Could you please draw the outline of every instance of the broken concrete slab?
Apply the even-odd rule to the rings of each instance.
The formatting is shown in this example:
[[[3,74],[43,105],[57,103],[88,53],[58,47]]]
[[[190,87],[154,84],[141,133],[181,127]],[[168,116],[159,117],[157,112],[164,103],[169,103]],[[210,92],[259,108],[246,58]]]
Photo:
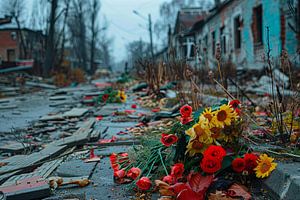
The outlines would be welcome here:
[[[29,81],[26,81],[25,85],[28,86],[34,87],[38,87],[48,89],[54,89],[58,88],[56,86],[44,83],[37,83]]]
[[[13,154],[20,153],[24,152],[24,151],[32,148],[36,148],[36,145],[32,145],[32,144],[16,142],[12,142],[12,143],[6,145],[0,146],[0,151],[10,153],[15,153]]]
[[[0,107],[0,111],[2,109],[13,109],[19,107],[16,105],[1,105]]]
[[[298,162],[294,162],[292,163],[278,163],[277,169],[272,172],[272,173],[263,183],[265,188],[269,191],[270,191],[271,197],[272,197],[277,200],[294,200],[299,199],[300,187],[300,163]]]
[[[11,101],[8,99],[0,99],[0,104],[5,103],[9,103]]]
[[[69,98],[69,96],[60,95],[58,96],[53,96],[49,97],[49,100],[52,101],[56,101],[65,100]]]
[[[68,111],[63,114],[63,117],[69,118],[74,117],[80,117],[82,116],[89,111],[89,109],[83,108],[73,108],[72,110]]]
[[[42,121],[51,121],[64,120],[64,118],[62,114],[58,114],[56,115],[46,115],[40,118],[39,120]]]
[[[90,177],[94,169],[97,164],[97,162],[94,162],[86,163],[82,160],[70,160],[72,161],[67,161],[63,163],[57,168],[56,172],[57,176],[64,177],[81,177],[83,176]]]

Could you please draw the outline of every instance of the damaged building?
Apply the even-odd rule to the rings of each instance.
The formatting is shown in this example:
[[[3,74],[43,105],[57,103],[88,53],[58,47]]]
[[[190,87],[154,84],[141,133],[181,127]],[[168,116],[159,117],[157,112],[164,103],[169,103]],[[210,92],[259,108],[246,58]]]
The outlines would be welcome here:
[[[173,36],[169,47],[172,47],[174,54],[176,58],[185,58],[191,66],[198,68],[205,66],[211,68],[216,67],[216,61],[215,56],[219,45],[221,52],[222,60],[232,61],[238,69],[263,69],[265,56],[268,49],[268,43],[270,46],[270,55],[275,63],[279,63],[281,54],[283,49],[287,50],[293,65],[299,66],[300,61],[299,56],[300,41],[299,34],[299,18],[299,1],[295,0],[289,0],[285,1],[277,0],[268,1],[256,0],[230,0],[220,1],[216,0],[214,8],[210,10],[209,14],[205,15],[202,13],[201,18],[189,15],[189,20],[198,19],[193,25],[183,26],[179,24],[186,24],[187,19],[180,15],[184,10],[180,12],[177,19]]]

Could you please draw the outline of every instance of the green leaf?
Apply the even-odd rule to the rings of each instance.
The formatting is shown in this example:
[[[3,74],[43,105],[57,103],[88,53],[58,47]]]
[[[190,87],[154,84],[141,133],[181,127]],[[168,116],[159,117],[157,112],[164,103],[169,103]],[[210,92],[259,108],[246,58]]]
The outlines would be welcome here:
[[[234,157],[232,156],[225,156],[222,162],[222,168],[215,174],[218,174],[230,167],[232,162],[234,159]]]
[[[200,109],[194,112],[194,121],[196,121],[197,122],[199,118],[199,117],[202,113],[204,110],[204,108],[200,108]]]

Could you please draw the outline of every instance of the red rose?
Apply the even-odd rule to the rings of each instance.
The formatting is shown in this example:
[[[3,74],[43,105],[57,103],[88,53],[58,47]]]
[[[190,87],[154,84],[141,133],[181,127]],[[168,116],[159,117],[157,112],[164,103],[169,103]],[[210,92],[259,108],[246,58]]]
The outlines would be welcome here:
[[[193,119],[192,117],[182,117],[180,118],[181,124],[183,124],[184,125],[194,120]]]
[[[136,184],[137,185],[139,189],[144,190],[149,190],[152,184],[149,178],[145,177],[143,177],[137,181]]]
[[[180,108],[180,113],[182,117],[190,117],[192,113],[192,107],[188,105],[185,105]]]
[[[114,163],[113,165],[112,163],[112,168],[114,171],[115,172],[119,170],[120,169],[120,165],[116,163]]]
[[[124,169],[122,169],[114,172],[114,176],[120,179],[125,177],[126,173]]]
[[[201,162],[200,166],[203,171],[207,173],[210,173],[211,174],[216,172],[221,169],[222,163],[221,165],[221,160],[213,157],[204,157]]]
[[[141,170],[138,168],[133,167],[127,172],[127,176],[130,178],[135,179],[141,174]]]
[[[231,107],[234,109],[238,108],[241,103],[240,101],[236,99],[236,100],[229,101],[231,102],[229,104],[230,106]]]
[[[133,109],[136,109],[138,107],[136,106],[138,105],[135,104],[131,105],[132,110]]]
[[[170,175],[168,175],[164,177],[162,181],[168,183],[170,185],[174,184],[175,182],[175,177]]]
[[[168,147],[177,142],[178,141],[178,137],[176,135],[172,134],[168,134],[162,133],[161,136],[162,136],[161,139],[162,144],[163,144]]]
[[[210,146],[205,150],[203,154],[204,154],[204,157],[212,157],[220,160],[221,161],[222,161],[224,156],[226,155],[226,151],[220,146],[212,145]]]
[[[171,172],[171,176],[174,176],[177,180],[177,178],[181,178],[183,174],[184,170],[184,165],[182,163],[179,163],[175,164],[173,167],[172,165]]]
[[[109,97],[109,95],[107,94],[103,94],[102,99],[103,102],[106,102]]]
[[[246,154],[244,156],[245,166],[245,170],[249,172],[247,173],[252,173],[254,169],[255,168],[256,168],[258,164],[257,165],[257,161],[258,157],[255,154],[251,153]]]
[[[233,160],[232,163],[232,168],[235,172],[240,173],[244,171],[245,167],[245,163],[244,159],[241,158],[237,158]]]
[[[117,162],[117,154],[113,153],[110,155],[110,160],[111,164],[113,164]]]

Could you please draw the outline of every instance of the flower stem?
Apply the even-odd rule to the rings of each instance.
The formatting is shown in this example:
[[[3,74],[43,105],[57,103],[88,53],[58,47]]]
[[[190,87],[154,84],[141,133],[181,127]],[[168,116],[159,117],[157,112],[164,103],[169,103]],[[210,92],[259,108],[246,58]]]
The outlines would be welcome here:
[[[158,151],[158,153],[160,157],[161,162],[164,168],[166,175],[168,175],[168,172],[164,163],[161,152],[161,148],[159,148]]]
[[[157,155],[153,162],[146,176],[147,177],[148,177],[152,170],[154,165],[155,164],[158,157]]]

